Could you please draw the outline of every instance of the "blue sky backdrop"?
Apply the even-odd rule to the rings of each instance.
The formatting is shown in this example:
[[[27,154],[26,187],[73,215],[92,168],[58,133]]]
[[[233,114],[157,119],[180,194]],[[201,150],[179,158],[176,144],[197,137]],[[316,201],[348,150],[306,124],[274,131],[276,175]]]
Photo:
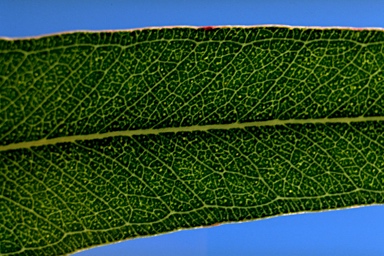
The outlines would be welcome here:
[[[0,4],[0,37],[24,37],[75,30],[99,30],[126,29],[159,26],[192,25],[249,25],[278,24],[304,26],[384,27],[384,1],[367,0],[363,1],[349,0],[318,0],[306,1],[292,0],[288,1],[276,0],[255,1],[227,0],[216,1],[200,0],[190,1],[178,0],[102,1],[98,0],[88,1],[71,0],[61,1],[36,0],[32,1],[10,1],[2,0]],[[191,255],[384,255],[384,206],[373,206],[354,209],[285,216],[238,224],[222,225],[218,227],[177,232],[148,238],[138,239],[92,249],[81,252],[75,256],[98,255],[135,255],[139,256],[178,255],[186,256]]]

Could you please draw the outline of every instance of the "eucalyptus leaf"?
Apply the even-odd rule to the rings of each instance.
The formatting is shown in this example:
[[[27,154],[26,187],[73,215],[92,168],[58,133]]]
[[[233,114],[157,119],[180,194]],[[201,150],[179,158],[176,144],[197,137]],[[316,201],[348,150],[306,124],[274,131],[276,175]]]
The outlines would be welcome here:
[[[196,28],[186,27],[107,32],[79,32],[16,40],[0,39],[0,253],[6,255],[62,255],[95,245],[213,224],[257,219],[291,213],[325,210],[384,203],[384,32],[380,30],[360,30],[333,28],[251,27]]]

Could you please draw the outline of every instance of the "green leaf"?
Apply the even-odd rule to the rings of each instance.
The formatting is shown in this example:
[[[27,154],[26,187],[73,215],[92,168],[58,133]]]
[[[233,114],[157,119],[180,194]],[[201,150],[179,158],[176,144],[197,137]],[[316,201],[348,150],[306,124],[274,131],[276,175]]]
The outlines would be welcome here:
[[[256,27],[252,28],[220,28],[210,29],[182,28],[93,33],[81,32],[18,40],[0,40],[0,217],[0,253],[7,255],[60,255],[95,245],[188,228],[226,222],[248,220],[304,211],[314,211],[384,203],[384,32],[379,30],[321,29],[278,27]]]

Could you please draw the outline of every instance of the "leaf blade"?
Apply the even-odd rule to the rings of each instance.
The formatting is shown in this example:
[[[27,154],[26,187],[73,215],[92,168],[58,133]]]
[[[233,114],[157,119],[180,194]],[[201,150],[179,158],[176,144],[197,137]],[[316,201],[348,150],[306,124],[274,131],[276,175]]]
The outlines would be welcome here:
[[[3,229],[4,246],[1,252],[61,254],[96,244],[220,222],[259,218],[293,212],[330,209],[363,204],[383,203],[383,96],[381,50],[384,40],[383,31],[324,30],[280,28],[227,28],[211,30],[181,29],[167,29],[112,33],[76,33],[32,40],[0,41],[0,59],[6,68],[2,71],[1,100],[6,102],[0,112],[2,117],[0,153],[3,185],[2,204],[7,229]],[[24,232],[11,232],[13,225]],[[138,132],[129,136],[119,131]],[[193,126],[196,130],[182,130]],[[19,143],[30,143],[22,148]],[[250,127],[240,125],[250,123]]]

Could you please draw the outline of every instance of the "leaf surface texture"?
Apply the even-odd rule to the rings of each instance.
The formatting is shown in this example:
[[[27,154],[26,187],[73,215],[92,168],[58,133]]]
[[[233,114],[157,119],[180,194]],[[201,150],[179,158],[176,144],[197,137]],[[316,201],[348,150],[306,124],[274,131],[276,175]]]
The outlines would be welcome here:
[[[379,30],[325,29],[274,27],[194,29],[192,28],[150,29],[120,32],[80,32],[48,36],[34,39],[0,40],[0,253],[7,255],[61,255],[99,244],[217,223],[256,219],[290,213],[314,211],[384,203],[384,32]]]

